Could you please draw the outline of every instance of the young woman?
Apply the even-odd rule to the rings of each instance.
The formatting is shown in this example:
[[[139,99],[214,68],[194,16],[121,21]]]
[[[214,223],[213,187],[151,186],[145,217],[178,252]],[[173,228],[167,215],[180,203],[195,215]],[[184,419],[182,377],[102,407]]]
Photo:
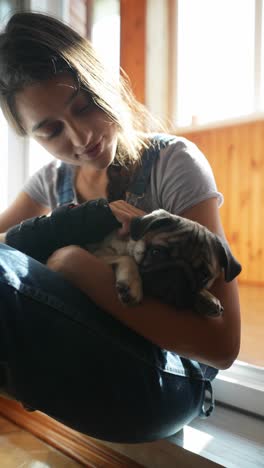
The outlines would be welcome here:
[[[0,281],[2,333],[3,388],[16,399],[94,437],[115,441],[134,442],[153,440],[173,434],[197,415],[206,413],[203,405],[206,388],[211,389],[210,381],[215,377],[217,370],[229,367],[238,355],[240,340],[239,302],[236,281],[227,284],[220,278],[212,289],[224,306],[225,314],[217,319],[197,317],[190,311],[181,311],[148,298],[132,309],[122,305],[118,300],[110,267],[79,247],[71,245],[55,251],[45,265],[3,244],[0,251]],[[137,103],[123,79],[115,81],[98,59],[90,43],[61,22],[42,14],[20,13],[11,18],[0,38],[0,92],[1,106],[8,123],[21,135],[33,137],[57,159],[39,170],[27,183],[12,205],[0,217],[0,231],[4,232],[26,219],[47,214],[59,206],[103,198],[110,202],[111,216],[122,224],[120,235],[128,231],[131,218],[159,207],[199,222],[224,237],[219,212],[222,196],[217,190],[212,171],[205,157],[191,142],[173,135],[151,133],[147,124],[151,119],[144,107]],[[94,226],[96,216],[88,221]]]

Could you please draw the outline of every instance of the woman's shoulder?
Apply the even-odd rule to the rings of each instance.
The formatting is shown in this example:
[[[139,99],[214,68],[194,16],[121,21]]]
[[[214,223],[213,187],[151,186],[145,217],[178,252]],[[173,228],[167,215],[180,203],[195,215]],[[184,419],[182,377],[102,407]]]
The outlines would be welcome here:
[[[207,158],[197,146],[197,145],[183,136],[179,136],[171,134],[160,133],[158,134],[151,134],[149,139],[153,147],[156,148],[158,158],[157,159],[156,169],[162,172],[165,171],[165,172],[173,170],[172,174],[175,174],[175,170],[180,171],[180,169],[190,171],[193,169],[196,172],[202,172],[206,175],[211,175],[212,171],[210,164]]]
[[[179,213],[199,202],[212,197],[217,197],[220,206],[224,200],[222,194],[218,192],[213,172],[210,164],[206,157],[196,145],[185,137],[167,134],[152,135],[153,142],[158,141],[156,161],[152,168],[151,181],[152,192],[156,194],[159,205],[172,212]]]
[[[72,167],[69,165],[55,159],[44,165],[35,172],[28,180],[24,185],[23,189],[28,195],[39,203],[43,205],[51,207],[53,210],[57,205],[57,192],[58,178],[60,178],[62,183],[66,176],[67,178],[68,171],[72,171]]]
[[[34,180],[40,179],[44,182],[46,181],[50,184],[54,182],[55,183],[59,174],[61,176],[68,174],[69,173],[73,173],[76,167],[56,159],[54,159],[49,162],[38,169],[31,177],[32,180],[36,179]]]

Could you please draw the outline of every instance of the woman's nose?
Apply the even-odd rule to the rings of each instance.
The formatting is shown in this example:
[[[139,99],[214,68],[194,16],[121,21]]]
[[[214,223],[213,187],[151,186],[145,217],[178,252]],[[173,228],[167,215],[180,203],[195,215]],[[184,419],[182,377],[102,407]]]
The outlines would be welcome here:
[[[84,125],[80,122],[76,122],[72,121],[67,124],[68,130],[68,134],[70,139],[73,146],[77,149],[85,148],[90,142],[92,138],[92,133],[91,129],[87,128],[87,125]]]

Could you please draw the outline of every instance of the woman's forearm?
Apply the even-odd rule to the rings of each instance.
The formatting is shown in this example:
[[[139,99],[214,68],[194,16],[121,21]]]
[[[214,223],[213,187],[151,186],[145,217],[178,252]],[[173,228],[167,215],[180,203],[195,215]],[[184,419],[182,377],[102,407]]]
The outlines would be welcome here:
[[[6,233],[5,242],[12,247],[26,254],[43,263],[45,263],[51,254],[58,249],[70,245],[83,245],[102,241],[109,233],[121,226],[120,222],[116,219],[111,210],[108,203],[105,199],[98,199],[85,202],[79,205],[68,203],[58,207],[51,212],[50,216],[36,216],[22,221],[21,223],[11,227]]]
[[[119,300],[116,292],[114,275],[112,269],[106,264],[89,253],[78,247],[66,247],[52,255],[47,263],[48,267],[63,274],[67,279],[91,298],[96,304],[139,334],[161,347],[188,358],[200,361],[218,368],[226,368],[230,366],[238,353],[239,343],[239,330],[236,330],[236,319],[232,317],[236,311],[230,310],[230,299],[234,293],[235,284],[219,284],[216,288],[216,292],[225,306],[225,313],[223,317],[215,318],[207,318],[195,315],[191,310],[176,310],[172,307],[146,297],[140,305],[129,307],[122,305]]]

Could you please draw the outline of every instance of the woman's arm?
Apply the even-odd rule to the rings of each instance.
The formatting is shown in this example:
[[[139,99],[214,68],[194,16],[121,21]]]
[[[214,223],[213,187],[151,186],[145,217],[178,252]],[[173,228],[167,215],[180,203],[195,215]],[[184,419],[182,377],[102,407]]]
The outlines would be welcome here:
[[[20,192],[16,198],[12,203],[5,211],[0,214],[0,233],[6,232],[10,227],[14,226],[24,220],[36,216],[40,216],[49,213],[49,208],[41,205],[31,198],[28,194],[24,192]],[[3,240],[3,234],[2,237]]]
[[[114,282],[114,275],[110,267],[97,258],[77,247],[67,247],[56,252],[49,259],[48,266],[55,271],[59,271],[76,286],[89,296],[94,302],[129,327],[149,340],[161,347],[175,352],[188,358],[194,359],[221,369],[228,368],[236,358],[239,350],[240,340],[240,321],[238,291],[236,281],[226,283],[220,278],[214,286],[213,291],[223,304],[225,310],[224,315],[218,318],[199,317],[189,310],[176,310],[172,307],[146,297],[141,304],[134,307],[123,306],[118,299]],[[223,235],[216,199],[211,199],[197,205],[182,215],[196,220],[218,234]]]

